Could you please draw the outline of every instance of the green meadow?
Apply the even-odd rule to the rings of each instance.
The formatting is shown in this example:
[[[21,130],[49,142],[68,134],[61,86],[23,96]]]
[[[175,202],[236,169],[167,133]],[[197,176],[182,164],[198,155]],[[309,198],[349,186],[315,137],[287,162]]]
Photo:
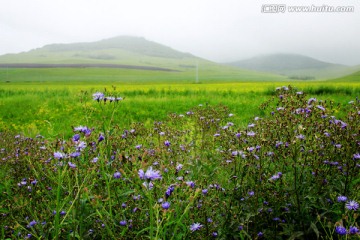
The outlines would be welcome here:
[[[32,136],[39,134],[49,137],[56,137],[71,134],[71,126],[80,125],[93,125],[109,117],[92,101],[92,94],[96,92],[103,92],[110,96],[116,96],[124,98],[113,117],[114,123],[124,128],[138,122],[143,122],[148,125],[152,125],[156,121],[162,121],[171,113],[183,114],[200,104],[205,105],[223,105],[229,107],[232,113],[238,116],[237,125],[244,126],[255,116],[261,116],[265,113],[258,107],[271,97],[276,87],[291,85],[313,97],[326,100],[331,100],[346,104],[360,94],[359,72],[339,79],[316,81],[292,81],[282,76],[241,70],[226,66],[212,68],[208,66],[198,70],[198,82],[196,82],[196,73],[194,69],[177,72],[153,71],[126,69],[84,68],[58,68],[30,69],[4,68],[0,69],[0,129],[6,129]]]
[[[197,82],[195,69],[184,71],[152,71],[125,69],[85,68],[52,68],[36,69],[0,68],[0,178],[0,239],[322,239],[338,239],[344,234],[348,240],[359,237],[359,162],[358,140],[360,83],[359,72],[339,79],[316,81],[291,81],[283,76],[240,70],[230,67],[209,67],[199,69]],[[122,97],[121,101],[109,101],[110,97]],[[97,92],[98,100],[93,98]]]

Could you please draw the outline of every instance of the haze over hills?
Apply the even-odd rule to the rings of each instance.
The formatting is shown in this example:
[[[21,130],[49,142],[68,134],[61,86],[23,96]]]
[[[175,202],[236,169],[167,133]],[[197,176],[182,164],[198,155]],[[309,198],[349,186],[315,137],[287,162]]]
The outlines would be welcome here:
[[[147,70],[181,72],[195,72],[198,65],[201,74],[215,78],[220,79],[265,80],[284,80],[288,78],[304,80],[313,79],[324,79],[335,78],[347,75],[360,70],[360,66],[348,66],[324,62],[305,56],[293,54],[277,54],[260,56],[245,60],[224,64],[217,63],[195,56],[191,54],[178,51],[169,47],[146,39],[142,37],[124,36],[116,37],[93,42],[62,44],[52,44],[25,52],[14,54],[8,54],[0,56],[0,67],[17,67],[19,63],[23,67],[60,67],[79,67],[127,68]]]
[[[65,44],[53,44],[29,51],[17,54],[7,54],[0,57],[0,63],[26,63],[49,64],[122,64],[161,67],[181,67],[182,63],[192,62],[194,66],[196,59],[201,60],[190,54],[177,51],[171,48],[145,39],[140,37],[122,36],[112,38],[94,42],[75,43]],[[165,63],[164,59],[168,60]]]
[[[356,71],[360,69],[359,66],[352,66],[354,67],[343,65],[330,63],[322,61],[309,57],[301,55],[295,54],[273,54],[269,55],[265,55],[239,61],[228,63],[229,65],[234,66],[245,69],[279,74],[287,76],[293,79],[302,79],[306,80],[311,79],[334,78],[346,75]]]
[[[52,44],[26,52],[15,54],[8,54],[0,56],[0,67],[15,67],[19,64],[24,67],[39,67],[43,68],[47,66],[57,67],[79,67],[83,68],[90,67],[120,68],[163,71],[178,72],[187,73],[194,76],[197,68],[201,76],[214,79],[235,80],[262,80],[266,81],[279,80],[284,80],[285,78],[276,74],[260,73],[255,71],[240,69],[235,67],[217,63],[200,58],[188,53],[184,53],[158,43],[147,40],[141,37],[121,36],[112,38],[94,42],[62,44]]]

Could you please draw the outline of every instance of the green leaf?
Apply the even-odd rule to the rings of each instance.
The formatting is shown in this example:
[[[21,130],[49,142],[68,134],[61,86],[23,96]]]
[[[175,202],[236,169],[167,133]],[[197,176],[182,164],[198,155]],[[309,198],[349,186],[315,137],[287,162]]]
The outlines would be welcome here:
[[[301,231],[297,231],[299,232],[295,232],[290,236],[289,240],[294,240],[304,235],[305,234]]]
[[[316,225],[312,222],[311,221],[310,227],[315,233],[317,237],[318,240],[319,238],[319,230],[318,230]]]

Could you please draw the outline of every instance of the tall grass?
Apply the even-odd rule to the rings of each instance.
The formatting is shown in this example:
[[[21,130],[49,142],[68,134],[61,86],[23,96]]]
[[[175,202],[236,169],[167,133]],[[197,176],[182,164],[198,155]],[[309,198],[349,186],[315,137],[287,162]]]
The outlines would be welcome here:
[[[38,87],[24,87],[4,88],[0,89],[0,103],[1,107],[0,120],[0,130],[8,129],[34,136],[38,134],[50,137],[63,136],[68,136],[65,130],[71,124],[90,123],[96,121],[98,110],[91,104],[83,102],[84,98],[89,98],[91,92],[106,90],[107,93],[125,97],[126,101],[122,104],[122,109],[115,114],[115,121],[125,127],[134,122],[143,122],[148,125],[154,122],[163,120],[171,113],[185,113],[190,107],[207,103],[213,105],[221,104],[231,107],[236,115],[240,117],[237,124],[244,125],[255,114],[262,116],[263,111],[257,107],[267,98],[275,88],[267,83],[241,83],[237,84],[204,84],[148,85],[144,86],[140,85],[120,86],[111,85],[107,87],[95,87],[91,85],[77,88],[72,87],[51,89],[51,84],[48,88]],[[354,96],[358,96],[360,88],[331,85],[327,86],[315,85],[304,88],[313,96],[322,96],[345,104]]]
[[[359,145],[360,101],[355,99],[349,103],[339,105],[333,101],[317,99],[290,87],[283,87],[259,106],[264,115],[253,115],[244,126],[236,124],[241,115],[233,115],[233,109],[224,105],[198,104],[184,112],[170,114],[166,119],[148,124],[141,122],[123,126],[116,113],[124,114],[124,104],[129,100],[111,101],[102,97],[91,101],[92,95],[83,93],[79,98],[84,108],[82,122],[67,128],[70,137],[52,139],[39,136],[33,138],[4,131],[0,132],[0,176],[4,179],[0,184],[1,237],[15,239],[72,239],[213,239],[289,239],[347,239],[359,237]],[[230,91],[224,94],[234,97]]]

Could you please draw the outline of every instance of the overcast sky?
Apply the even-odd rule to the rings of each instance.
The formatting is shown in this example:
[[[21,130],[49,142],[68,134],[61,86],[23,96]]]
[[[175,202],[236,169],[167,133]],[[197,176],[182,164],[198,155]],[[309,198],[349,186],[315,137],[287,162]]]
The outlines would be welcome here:
[[[0,55],[8,53],[15,53],[29,50],[53,43],[90,42],[121,35],[129,35],[140,36],[184,52],[189,52],[200,57],[219,62],[224,62],[243,59],[263,54],[278,53],[294,53],[306,55],[325,61],[352,65],[360,64],[360,0],[205,0],[22,0],[0,0]],[[263,4],[286,4],[286,7],[293,6],[354,6],[354,12],[346,13],[312,12],[291,13],[287,10],[283,13],[262,13]]]

